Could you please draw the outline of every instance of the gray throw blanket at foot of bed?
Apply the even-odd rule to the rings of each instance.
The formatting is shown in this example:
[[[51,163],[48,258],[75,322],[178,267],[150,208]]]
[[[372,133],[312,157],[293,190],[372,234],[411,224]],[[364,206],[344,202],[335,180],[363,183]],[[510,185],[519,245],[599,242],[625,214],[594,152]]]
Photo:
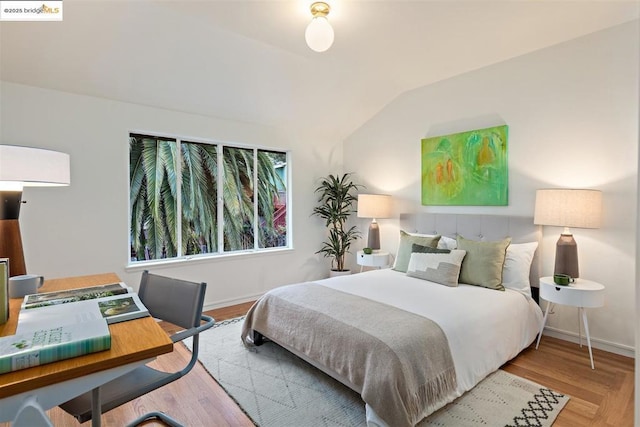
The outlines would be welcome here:
[[[456,390],[456,375],[447,339],[439,326],[427,318],[381,303],[312,283],[305,283],[278,288],[267,293],[250,309],[243,326],[242,341],[251,346],[252,331],[256,331],[281,345],[302,355],[321,369],[360,393],[364,401],[388,424],[395,427],[411,427],[451,399]]]

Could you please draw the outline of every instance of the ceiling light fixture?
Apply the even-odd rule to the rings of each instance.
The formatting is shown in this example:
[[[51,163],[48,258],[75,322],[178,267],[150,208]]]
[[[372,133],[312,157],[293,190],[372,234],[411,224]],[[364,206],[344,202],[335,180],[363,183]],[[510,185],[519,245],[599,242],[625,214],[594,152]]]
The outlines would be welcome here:
[[[329,49],[333,43],[334,39],[334,33],[333,29],[328,21],[327,16],[330,11],[330,5],[324,2],[314,2],[310,8],[313,18],[307,27],[305,33],[305,39],[309,48],[317,52],[323,52]]]

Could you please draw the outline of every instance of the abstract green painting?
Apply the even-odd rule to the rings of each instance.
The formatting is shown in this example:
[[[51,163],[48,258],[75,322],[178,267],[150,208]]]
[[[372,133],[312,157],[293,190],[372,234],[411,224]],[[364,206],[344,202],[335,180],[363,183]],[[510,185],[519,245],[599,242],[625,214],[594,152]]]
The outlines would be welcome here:
[[[506,206],[508,202],[508,174],[507,151],[508,125],[494,127],[422,139],[422,205]]]

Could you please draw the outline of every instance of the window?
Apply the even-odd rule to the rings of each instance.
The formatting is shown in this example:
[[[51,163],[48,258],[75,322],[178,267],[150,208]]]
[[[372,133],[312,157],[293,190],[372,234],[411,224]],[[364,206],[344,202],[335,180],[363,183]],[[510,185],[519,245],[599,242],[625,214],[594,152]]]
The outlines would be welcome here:
[[[287,153],[254,148],[137,134],[130,134],[129,146],[130,156],[130,261],[135,262],[244,251],[256,251],[288,246],[287,194]]]

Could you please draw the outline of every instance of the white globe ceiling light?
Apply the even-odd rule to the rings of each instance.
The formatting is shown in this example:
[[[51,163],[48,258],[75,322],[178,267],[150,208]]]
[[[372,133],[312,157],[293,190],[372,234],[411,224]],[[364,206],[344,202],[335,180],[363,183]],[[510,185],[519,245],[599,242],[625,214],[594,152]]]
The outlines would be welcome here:
[[[334,39],[334,31],[327,19],[327,16],[330,11],[330,6],[324,2],[314,2],[310,7],[313,18],[307,27],[305,33],[305,37],[308,47],[317,52],[323,52],[329,49],[333,43]]]

